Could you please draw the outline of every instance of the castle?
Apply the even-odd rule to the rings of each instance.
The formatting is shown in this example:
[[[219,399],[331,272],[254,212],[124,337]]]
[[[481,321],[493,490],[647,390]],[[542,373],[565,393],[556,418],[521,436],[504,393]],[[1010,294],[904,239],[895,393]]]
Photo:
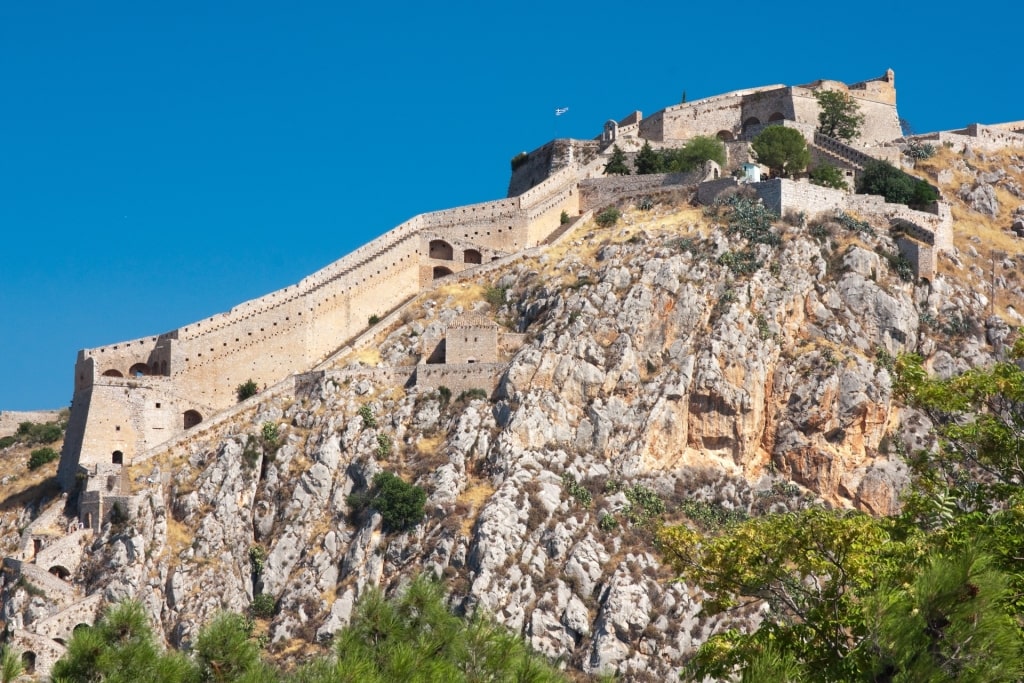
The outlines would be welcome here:
[[[125,465],[145,460],[157,449],[237,404],[237,385],[251,380],[261,387],[273,386],[298,373],[322,366],[340,347],[366,329],[370,320],[407,302],[441,278],[503,261],[559,236],[566,215],[576,217],[609,202],[673,187],[703,183],[698,196],[705,202],[736,181],[711,161],[696,173],[654,176],[604,176],[603,169],[613,144],[636,151],[645,141],[659,147],[675,146],[696,135],[712,135],[725,142],[729,159],[725,172],[750,160],[749,139],[767,125],[793,126],[805,135],[815,159],[829,162],[853,177],[872,158],[899,159],[895,80],[892,70],[878,78],[850,85],[824,80],[801,86],[773,86],[744,90],[668,107],[646,118],[638,111],[619,121],[609,121],[593,140],[556,140],[514,160],[508,198],[416,216],[294,285],[241,304],[225,312],[162,334],[80,351],[75,366],[72,410],[58,474],[61,485],[68,491],[84,478],[82,523],[97,530],[113,501],[128,492],[119,474]],[[921,277],[932,276],[935,250],[950,246],[949,213],[941,204],[932,213],[917,212],[867,197],[791,181],[774,180],[755,184],[764,201],[776,211],[797,207],[818,212],[855,204],[866,213],[883,213],[906,226],[901,249],[912,255]],[[816,133],[818,106],[814,93],[822,88],[848,92],[864,113],[863,134],[854,146]],[[452,385],[445,373],[494,371],[495,354],[458,353],[447,365],[425,362],[435,349],[425,349],[417,381],[426,386]],[[997,136],[1024,137],[1008,127]]]
[[[199,432],[230,420],[239,411],[275,392],[298,392],[323,374],[356,372],[330,369],[339,352],[373,340],[375,319],[384,324],[401,316],[401,307],[440,281],[479,274],[540,250],[566,235],[573,221],[609,204],[692,188],[700,202],[707,203],[740,182],[729,172],[751,162],[749,141],[768,124],[797,128],[808,142],[814,162],[835,165],[852,179],[874,158],[900,162],[902,154],[894,75],[890,70],[881,77],[852,85],[826,80],[795,87],[773,86],[744,90],[668,107],[646,118],[639,112],[606,123],[595,139],[557,139],[515,159],[506,199],[418,215],[296,284],[239,305],[229,311],[162,334],[80,351],[75,366],[73,403],[58,475],[66,492],[80,486],[77,520],[62,528],[62,506],[51,506],[25,528],[18,556],[3,560],[10,572],[43,587],[60,610],[31,624],[13,625],[13,643],[40,674],[64,653],[64,645],[77,624],[92,624],[104,597],[99,593],[87,596],[66,580],[77,572],[85,547],[114,509],[133,503],[126,465],[142,462]],[[506,366],[502,359],[522,343],[521,336],[505,332],[485,316],[465,312],[451,319],[443,332],[422,334],[419,362],[415,365],[357,370],[377,379],[459,391],[494,387]],[[923,279],[934,275],[936,252],[952,246],[950,211],[942,201],[921,212],[880,199],[795,181],[775,179],[749,183],[765,205],[780,215],[788,211],[810,214],[848,210],[886,219],[902,232],[896,243]],[[728,161],[723,169],[713,162],[691,173],[605,177],[604,168],[614,145],[633,153],[646,142],[657,148],[677,146],[696,135],[715,136],[726,145]],[[848,92],[865,116],[861,137],[851,145],[816,133],[818,109],[814,93],[822,88]],[[956,148],[1024,147],[1024,121],[920,136]],[[239,405],[236,387],[250,379],[265,391]]]

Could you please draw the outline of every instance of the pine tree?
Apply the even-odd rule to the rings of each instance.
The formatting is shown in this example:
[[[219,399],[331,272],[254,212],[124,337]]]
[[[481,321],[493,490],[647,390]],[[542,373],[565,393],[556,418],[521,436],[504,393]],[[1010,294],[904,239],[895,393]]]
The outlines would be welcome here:
[[[604,169],[606,175],[616,174],[619,175],[629,175],[631,172],[627,163],[625,155],[623,151],[617,145],[613,145],[612,154]]]

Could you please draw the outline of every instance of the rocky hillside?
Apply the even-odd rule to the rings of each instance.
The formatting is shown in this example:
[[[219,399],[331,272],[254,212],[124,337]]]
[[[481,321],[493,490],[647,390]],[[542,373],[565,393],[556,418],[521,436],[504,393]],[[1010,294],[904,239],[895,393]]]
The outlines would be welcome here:
[[[914,283],[886,227],[853,217],[788,217],[772,222],[742,197],[712,210],[693,207],[688,196],[625,211],[615,226],[584,222],[540,257],[519,261],[481,282],[450,284],[414,302],[396,326],[381,330],[375,352],[349,357],[307,392],[265,401],[256,413],[130,471],[141,504],[135,515],[104,527],[73,578],[85,591],[111,601],[132,597],[143,601],[171,644],[183,644],[219,610],[247,611],[258,593],[276,600],[275,615],[260,621],[270,656],[286,664],[304,659],[346,622],[354,603],[368,585],[392,589],[424,570],[443,577],[459,610],[485,610],[528,638],[534,647],[581,673],[617,670],[629,680],[668,680],[720,622],[756,618],[755,614],[703,618],[698,590],[672,581],[651,540],[661,520],[704,522],[821,503],[885,514],[895,510],[909,474],[900,454],[929,445],[927,422],[892,399],[892,361],[899,353],[920,352],[935,373],[946,374],[999,358],[1020,318],[1012,305],[1021,298],[1019,238],[1008,231],[1023,204],[1024,158],[1007,153],[960,156],[943,150],[920,167],[955,205],[957,253],[940,257],[940,274],[932,283]],[[484,314],[527,337],[495,391],[454,396],[379,382],[373,368],[417,361],[420,338],[438,332],[465,309]],[[426,519],[409,533],[384,532],[379,514],[356,514],[347,497],[367,490],[380,471],[389,471],[427,491]],[[45,596],[7,585],[2,618],[18,629],[56,609]]]

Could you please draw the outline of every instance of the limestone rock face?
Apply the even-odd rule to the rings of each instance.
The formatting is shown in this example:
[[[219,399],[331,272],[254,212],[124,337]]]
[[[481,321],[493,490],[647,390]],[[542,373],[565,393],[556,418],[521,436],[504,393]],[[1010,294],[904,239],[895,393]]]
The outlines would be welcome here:
[[[371,586],[393,591],[424,570],[445,580],[454,609],[484,611],[529,640],[536,649],[585,672],[618,671],[624,679],[673,680],[694,649],[721,626],[719,618],[701,614],[701,591],[680,583],[660,564],[645,504],[657,501],[676,522],[686,501],[733,513],[780,512],[814,503],[894,513],[909,476],[900,453],[932,446],[925,417],[900,405],[893,395],[892,360],[902,352],[922,352],[932,370],[945,376],[999,356],[1012,329],[998,318],[987,319],[985,296],[942,273],[926,286],[902,281],[889,263],[897,248],[879,225],[872,237],[825,223],[826,235],[778,223],[779,246],[751,246],[756,268],[734,271],[729,258],[750,246],[740,237],[686,211],[629,212],[617,228],[583,230],[565,247],[486,276],[506,291],[506,302],[488,313],[525,337],[489,399],[388,385],[360,362],[329,371],[296,395],[277,398],[134,469],[139,513],[125,525],[107,527],[90,547],[76,580],[87,592],[142,600],[171,644],[188,644],[202,624],[222,609],[245,611],[259,593],[272,597],[277,610],[265,625],[271,654],[294,664],[299,643],[318,648],[348,622],[360,599]],[[400,361],[418,348],[416,339],[468,309],[488,314],[487,304],[440,297],[421,300],[378,341],[380,358]],[[362,504],[382,470],[426,490],[425,519],[407,532],[388,531],[379,512]],[[3,605],[3,617],[20,628],[49,610],[18,592]],[[988,208],[986,186],[981,184],[970,201]],[[277,439],[264,438],[266,422],[277,426]],[[757,612],[726,617],[756,623]]]

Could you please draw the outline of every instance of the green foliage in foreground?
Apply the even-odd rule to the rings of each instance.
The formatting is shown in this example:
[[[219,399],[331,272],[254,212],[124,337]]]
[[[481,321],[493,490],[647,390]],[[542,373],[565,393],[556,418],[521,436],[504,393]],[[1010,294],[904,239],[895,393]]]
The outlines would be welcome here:
[[[894,365],[897,393],[930,416],[940,440],[939,452],[917,454],[911,461],[915,481],[901,514],[887,518],[818,508],[739,521],[704,533],[684,526],[662,528],[658,541],[667,559],[686,580],[695,582],[711,595],[704,608],[710,612],[767,608],[761,626],[751,634],[732,629],[716,634],[700,648],[686,672],[695,679],[737,677],[742,681],[836,682],[855,681],[933,681],[1010,682],[1024,679],[1024,577],[1019,560],[1024,554],[1024,371],[1014,361],[1024,358],[1023,339],[1015,344],[1011,360],[945,380],[928,378],[919,357],[901,357]]]
[[[379,591],[369,591],[357,604],[350,626],[336,634],[334,651],[290,673],[282,673],[261,660],[259,645],[252,635],[252,623],[238,614],[222,613],[205,626],[196,637],[190,655],[159,649],[142,606],[135,602],[124,602],[109,609],[94,627],[77,629],[69,642],[67,654],[53,667],[53,683],[124,683],[142,681],[154,683],[373,683],[398,681],[440,683],[471,681],[543,683],[567,680],[542,657],[532,652],[522,639],[481,616],[466,620],[453,615],[445,606],[441,586],[422,577],[412,582],[402,595],[387,601]]]
[[[358,604],[349,627],[338,633],[335,639],[335,656],[312,664],[298,672],[296,679],[308,683],[347,681],[363,683],[388,683],[395,681],[449,682],[478,681],[543,683],[567,680],[540,656],[532,652],[520,638],[485,618],[477,616],[467,621],[452,614],[445,606],[440,585],[421,577],[413,582],[399,598],[388,601],[378,591],[371,591]]]

